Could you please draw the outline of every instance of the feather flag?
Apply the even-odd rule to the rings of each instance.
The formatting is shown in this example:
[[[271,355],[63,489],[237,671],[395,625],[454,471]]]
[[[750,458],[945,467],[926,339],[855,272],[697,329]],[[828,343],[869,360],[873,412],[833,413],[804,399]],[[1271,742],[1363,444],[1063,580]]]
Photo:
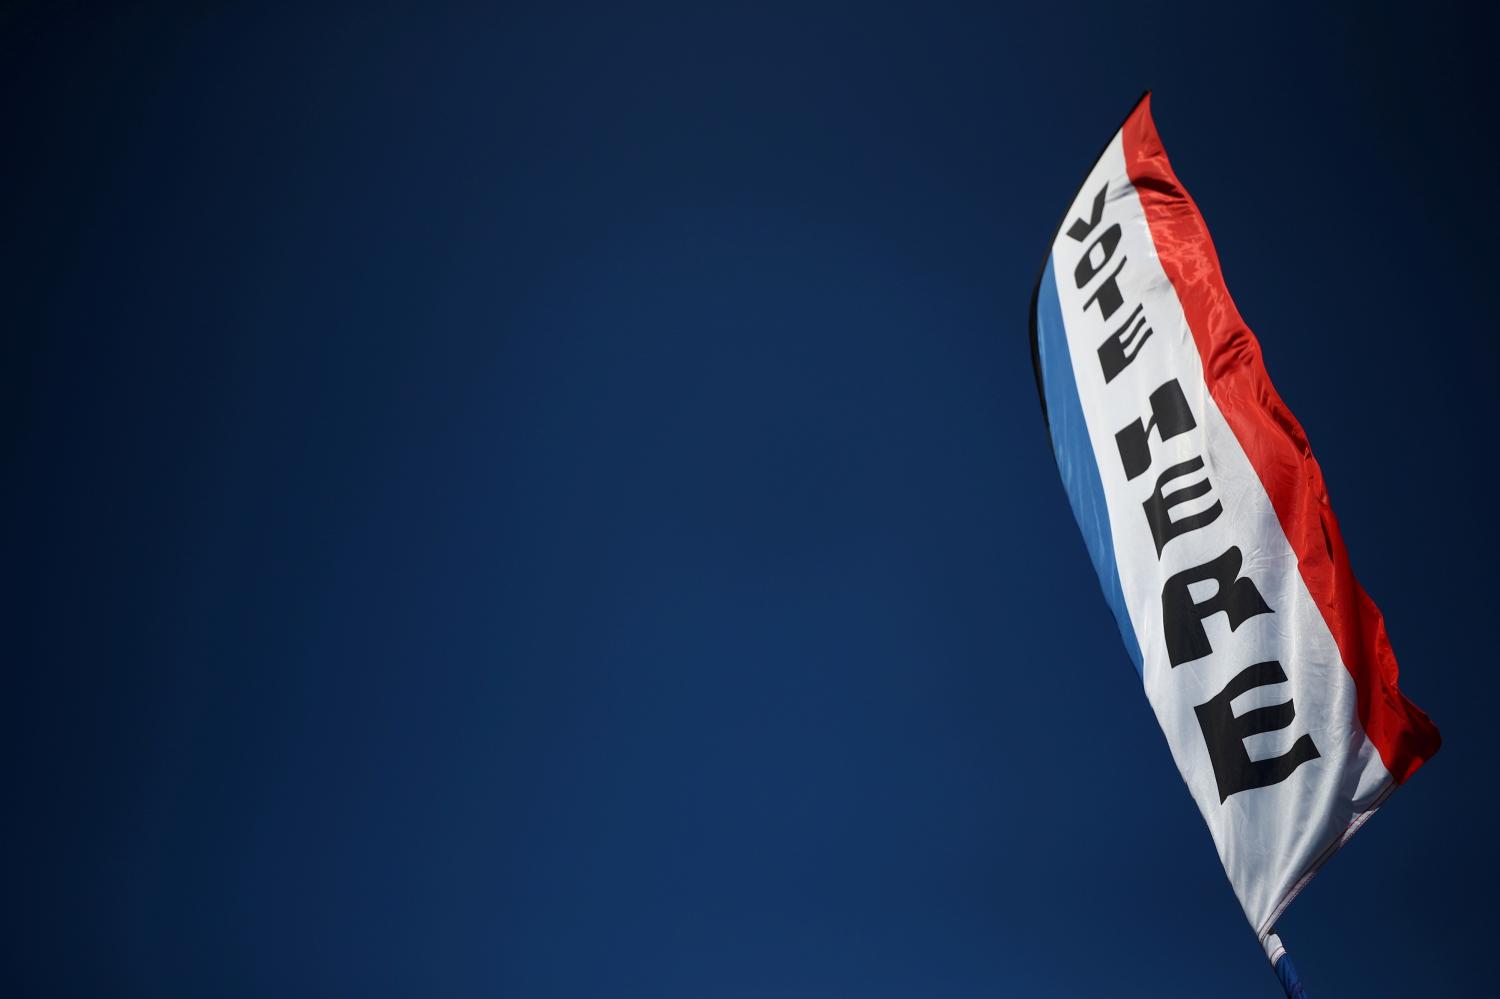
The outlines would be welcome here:
[[[1212,835],[1230,884],[1290,995],[1299,988],[1275,929],[1276,920],[1316,871],[1439,746],[1438,729],[1398,690],[1398,668],[1380,611],[1355,580],[1320,470],[1303,430],[1269,381],[1258,343],[1229,296],[1205,222],[1168,162],[1145,96],[1088,173],[1054,236],[1032,301],[1032,351],[1039,391],[1062,481],[1106,598],[1175,761]]]

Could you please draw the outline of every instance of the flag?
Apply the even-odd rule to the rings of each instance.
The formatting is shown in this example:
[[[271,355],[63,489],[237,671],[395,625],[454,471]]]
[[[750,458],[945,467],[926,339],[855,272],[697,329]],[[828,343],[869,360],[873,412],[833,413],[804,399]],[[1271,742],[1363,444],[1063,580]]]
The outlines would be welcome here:
[[[1107,601],[1178,768],[1204,818],[1234,892],[1274,966],[1282,956],[1275,921],[1316,871],[1440,745],[1438,729],[1398,690],[1398,666],[1379,610],[1355,580],[1321,473],[1303,430],[1269,381],[1258,343],[1229,296],[1205,221],[1169,164],[1145,96],[1088,173],[1054,236],[1032,302],[1031,336],[1037,382],[1061,478]]]

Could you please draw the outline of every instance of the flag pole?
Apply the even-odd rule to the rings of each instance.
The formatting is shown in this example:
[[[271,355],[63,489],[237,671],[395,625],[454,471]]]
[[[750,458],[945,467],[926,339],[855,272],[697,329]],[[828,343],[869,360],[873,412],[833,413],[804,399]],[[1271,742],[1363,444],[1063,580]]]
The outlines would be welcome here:
[[[1273,926],[1264,943],[1266,953],[1276,975],[1285,992],[1287,999],[1310,999],[1284,945]]]

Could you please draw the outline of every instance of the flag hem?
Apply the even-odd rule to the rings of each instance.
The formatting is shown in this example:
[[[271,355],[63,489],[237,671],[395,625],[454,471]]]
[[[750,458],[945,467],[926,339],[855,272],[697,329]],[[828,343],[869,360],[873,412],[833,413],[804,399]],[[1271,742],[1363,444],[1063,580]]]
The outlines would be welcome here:
[[[1274,930],[1278,919],[1326,863],[1351,839],[1388,799],[1391,794],[1400,784],[1392,777],[1386,781],[1383,789],[1368,808],[1354,817],[1344,832],[1319,855],[1273,908],[1270,914],[1256,931],[1263,945]]]

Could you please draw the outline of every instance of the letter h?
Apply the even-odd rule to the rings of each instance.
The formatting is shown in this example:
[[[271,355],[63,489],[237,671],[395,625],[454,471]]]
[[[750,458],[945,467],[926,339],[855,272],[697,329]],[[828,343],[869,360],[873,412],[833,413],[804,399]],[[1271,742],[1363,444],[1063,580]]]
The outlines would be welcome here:
[[[1158,387],[1149,397],[1151,412],[1149,421],[1135,421],[1116,433],[1117,447],[1128,479],[1134,479],[1148,469],[1152,461],[1148,436],[1153,428],[1157,429],[1161,440],[1165,441],[1193,429],[1196,423],[1179,382],[1175,378]]]

